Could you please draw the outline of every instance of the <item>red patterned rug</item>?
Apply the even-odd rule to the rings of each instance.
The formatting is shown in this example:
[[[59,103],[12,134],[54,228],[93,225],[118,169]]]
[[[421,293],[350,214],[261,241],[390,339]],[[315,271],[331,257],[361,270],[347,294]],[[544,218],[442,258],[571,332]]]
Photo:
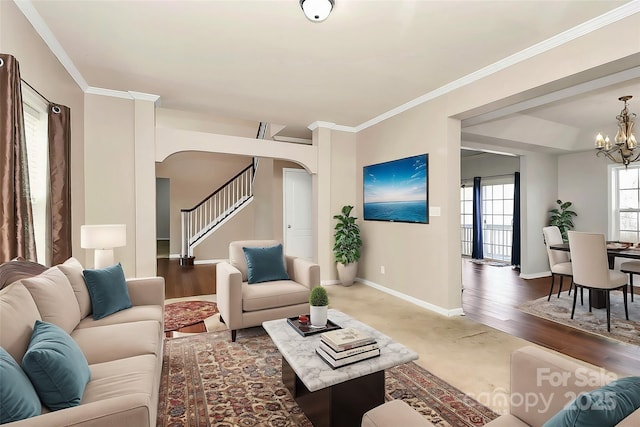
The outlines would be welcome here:
[[[165,305],[165,332],[174,331],[187,326],[193,325],[200,322],[209,317],[213,316],[219,312],[216,303],[204,301],[185,301],[183,302],[170,303]]]
[[[281,355],[267,334],[260,328],[238,331],[237,343],[231,343],[228,332],[198,334],[186,337],[166,339],[164,353],[157,422],[157,427],[172,427],[291,426],[313,427],[281,381]],[[498,416],[497,414],[416,364],[412,362],[385,371],[386,400],[403,399],[437,427],[471,427],[482,426]]]

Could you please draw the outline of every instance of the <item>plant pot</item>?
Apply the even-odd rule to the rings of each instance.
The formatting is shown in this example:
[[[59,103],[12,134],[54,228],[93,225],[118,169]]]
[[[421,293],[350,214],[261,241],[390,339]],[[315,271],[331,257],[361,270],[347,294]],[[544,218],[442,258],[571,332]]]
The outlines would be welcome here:
[[[310,306],[310,321],[312,326],[321,327],[326,326],[327,322],[327,314],[328,306]]]
[[[346,265],[337,262],[337,266],[338,276],[340,281],[343,286],[351,286],[353,283],[356,276],[357,270],[357,262],[353,262]]]

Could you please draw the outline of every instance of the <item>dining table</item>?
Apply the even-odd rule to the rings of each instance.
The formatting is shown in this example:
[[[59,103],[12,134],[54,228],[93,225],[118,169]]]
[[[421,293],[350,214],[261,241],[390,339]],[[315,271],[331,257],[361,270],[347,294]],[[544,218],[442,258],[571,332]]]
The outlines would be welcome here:
[[[640,259],[640,247],[627,246],[618,242],[607,242],[607,254],[609,269],[613,269],[615,266],[615,260],[617,257],[635,259]],[[605,300],[606,296],[606,291],[598,291],[594,290],[592,297],[592,308],[605,308],[606,304]],[[570,252],[569,245],[568,243],[564,243],[560,244],[549,245],[549,249]]]

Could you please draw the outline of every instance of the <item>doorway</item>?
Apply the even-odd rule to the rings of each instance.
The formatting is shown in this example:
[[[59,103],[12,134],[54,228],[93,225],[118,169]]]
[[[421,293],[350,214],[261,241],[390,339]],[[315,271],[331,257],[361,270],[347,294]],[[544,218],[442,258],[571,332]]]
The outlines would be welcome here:
[[[311,260],[313,256],[313,245],[312,178],[310,174],[303,169],[283,168],[283,224],[284,248],[286,254]]]

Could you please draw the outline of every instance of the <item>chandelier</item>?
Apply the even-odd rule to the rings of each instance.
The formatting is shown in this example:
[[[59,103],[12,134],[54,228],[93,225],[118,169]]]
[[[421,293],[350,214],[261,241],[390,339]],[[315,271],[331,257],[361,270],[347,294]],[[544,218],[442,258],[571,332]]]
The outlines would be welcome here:
[[[597,156],[604,156],[617,163],[622,163],[626,167],[632,162],[638,161],[640,157],[640,152],[637,151],[637,142],[635,137],[632,132],[634,123],[633,119],[637,114],[628,112],[628,102],[633,96],[623,96],[618,99],[624,102],[624,107],[620,113],[616,118],[618,122],[618,130],[614,139],[614,144],[610,141],[609,137],[603,138],[602,134],[598,133],[595,142],[597,152]]]

